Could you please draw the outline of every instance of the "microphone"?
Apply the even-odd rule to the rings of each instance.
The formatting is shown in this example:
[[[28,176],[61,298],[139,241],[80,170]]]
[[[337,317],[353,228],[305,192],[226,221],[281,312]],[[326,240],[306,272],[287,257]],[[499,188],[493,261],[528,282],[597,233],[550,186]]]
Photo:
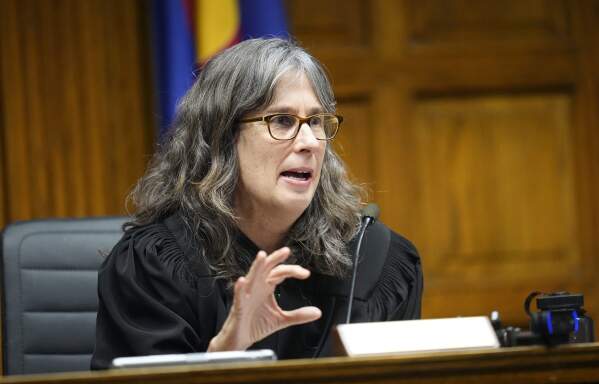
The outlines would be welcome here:
[[[351,279],[350,292],[348,298],[348,309],[345,323],[349,325],[350,321],[351,312],[355,291],[355,284],[356,282],[359,254],[366,228],[377,220],[380,213],[379,207],[374,203],[370,203],[362,210],[362,221],[358,236],[353,263],[352,280]]]

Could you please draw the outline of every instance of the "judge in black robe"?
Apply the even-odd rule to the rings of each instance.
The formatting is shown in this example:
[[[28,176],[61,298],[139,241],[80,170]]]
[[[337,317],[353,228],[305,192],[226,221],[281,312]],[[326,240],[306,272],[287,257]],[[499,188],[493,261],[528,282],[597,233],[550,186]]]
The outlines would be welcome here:
[[[176,214],[161,222],[144,227],[130,229],[116,246],[100,270],[99,288],[100,308],[98,312],[96,346],[92,362],[92,369],[108,368],[114,357],[206,351],[209,342],[221,328],[232,304],[232,294],[222,279],[217,279],[207,266],[193,263],[196,247],[188,242],[184,224]],[[367,230],[362,247],[351,321],[360,322],[419,319],[423,281],[420,261],[417,251],[409,241],[377,222]],[[345,320],[350,279],[338,279],[313,273],[307,280],[288,279],[279,285],[275,295],[282,309],[291,309],[314,304],[324,312],[320,320],[314,322],[290,327],[277,332],[253,345],[250,349],[272,349],[280,359],[326,356],[331,355],[330,334],[331,327]],[[240,232],[237,241],[252,254],[258,253],[258,247]]]
[[[125,233],[101,267],[98,282],[99,304],[95,350],[92,359],[92,368],[107,368],[115,357],[173,353],[271,348],[282,359],[330,355],[330,329],[344,320],[348,306],[351,257],[360,223],[361,196],[359,187],[351,182],[331,143],[344,117],[335,114],[335,99],[326,73],[317,60],[292,41],[273,38],[247,40],[219,54],[204,65],[195,83],[182,100],[172,127],[132,194],[135,210]],[[419,257],[412,244],[380,223],[368,228],[362,249],[351,321],[358,322],[419,318],[422,287],[422,276]]]

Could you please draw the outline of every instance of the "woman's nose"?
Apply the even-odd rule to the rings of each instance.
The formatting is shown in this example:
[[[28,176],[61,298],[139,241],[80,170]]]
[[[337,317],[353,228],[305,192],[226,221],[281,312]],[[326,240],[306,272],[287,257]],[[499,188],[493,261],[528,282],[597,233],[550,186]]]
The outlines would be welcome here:
[[[296,138],[295,139],[296,144],[298,144],[303,147],[311,149],[319,146],[319,141],[316,137],[312,129],[306,121],[300,127]]]

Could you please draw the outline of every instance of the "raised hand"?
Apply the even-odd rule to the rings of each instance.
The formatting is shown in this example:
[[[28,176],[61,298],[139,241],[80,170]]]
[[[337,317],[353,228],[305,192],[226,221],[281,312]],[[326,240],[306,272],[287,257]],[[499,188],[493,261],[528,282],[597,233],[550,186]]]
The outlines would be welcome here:
[[[304,307],[290,311],[283,311],[275,300],[274,293],[276,286],[288,278],[307,279],[311,273],[301,266],[281,264],[290,256],[290,248],[284,247],[268,255],[263,250],[258,253],[247,275],[238,279],[235,284],[233,303],[231,310],[220,332],[211,341],[207,351],[244,350],[256,342],[283,328],[316,320],[321,317],[321,311],[315,307]]]

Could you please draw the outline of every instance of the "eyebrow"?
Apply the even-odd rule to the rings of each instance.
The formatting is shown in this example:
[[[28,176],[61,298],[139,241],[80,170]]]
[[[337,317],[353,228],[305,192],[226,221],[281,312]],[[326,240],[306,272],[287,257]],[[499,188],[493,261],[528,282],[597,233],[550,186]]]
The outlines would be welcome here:
[[[297,108],[295,108],[288,106],[279,106],[275,105],[267,108],[265,112],[267,114],[283,113],[290,114],[296,114],[297,112]],[[325,110],[320,106],[308,109],[308,116],[310,116],[316,114],[325,112]]]

